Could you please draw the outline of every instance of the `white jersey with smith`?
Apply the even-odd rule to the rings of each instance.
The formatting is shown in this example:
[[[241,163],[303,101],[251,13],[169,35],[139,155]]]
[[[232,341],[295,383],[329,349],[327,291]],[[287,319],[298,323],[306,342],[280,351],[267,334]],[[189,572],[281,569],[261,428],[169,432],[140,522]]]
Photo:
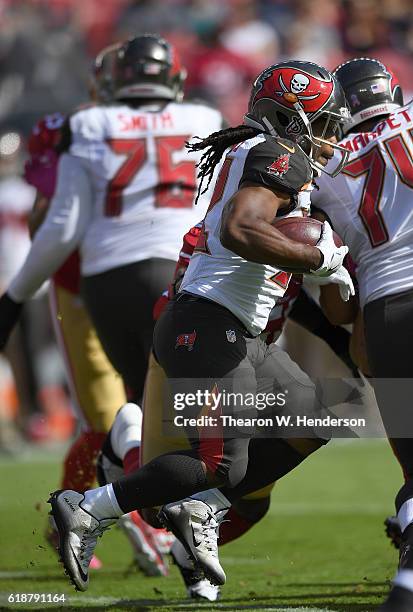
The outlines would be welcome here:
[[[56,188],[45,219],[36,235],[24,264],[9,286],[10,295],[18,302],[26,301],[58,268],[73,251],[80,246],[82,274],[86,276],[98,274],[117,267],[151,258],[176,259],[183,235],[205,212],[209,202],[208,194],[204,194],[196,207],[194,202],[198,184],[196,165],[202,153],[187,153],[185,142],[195,135],[203,137],[222,128],[222,117],[219,112],[204,105],[169,103],[161,109],[123,106],[93,107],[76,112],[70,119],[71,146],[69,151],[60,155]]]
[[[218,111],[202,104],[170,102],[161,110],[146,108],[132,108],[126,105],[98,106],[79,111],[71,117],[70,124],[72,141],[69,153],[81,161],[89,177],[92,191],[92,208],[87,229],[81,244],[81,269],[84,276],[100,273],[112,268],[151,258],[162,258],[175,260],[183,234],[205,214],[209,201],[209,194],[202,195],[195,207],[194,202],[198,185],[196,164],[200,161],[201,153],[188,151],[184,144],[194,136],[204,137],[222,128],[222,116]]]

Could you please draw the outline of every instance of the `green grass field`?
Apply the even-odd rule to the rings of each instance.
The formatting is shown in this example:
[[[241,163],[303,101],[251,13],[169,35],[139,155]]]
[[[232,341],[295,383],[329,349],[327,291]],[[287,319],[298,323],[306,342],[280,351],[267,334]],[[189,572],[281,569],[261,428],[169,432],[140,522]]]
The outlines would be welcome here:
[[[145,578],[130,567],[131,555],[127,542],[118,530],[112,529],[100,542],[97,551],[104,564],[104,569],[92,574],[89,590],[85,593],[76,593],[64,574],[56,557],[43,540],[43,533],[49,506],[45,502],[50,491],[57,487],[60,468],[58,455],[37,452],[20,460],[0,460],[0,609],[36,609],[28,604],[8,604],[9,593],[65,593],[66,601],[62,609],[112,610],[238,610],[247,609],[270,610],[314,610],[364,611],[375,610],[387,591],[396,566],[396,553],[384,536],[383,520],[393,509],[393,496],[401,481],[400,470],[385,441],[357,441],[331,444],[279,483],[273,494],[271,511],[261,523],[240,540],[223,547],[221,557],[229,579],[218,604],[200,604],[187,601],[177,570],[173,566],[168,578]],[[61,609],[63,604],[37,604],[37,609]]]

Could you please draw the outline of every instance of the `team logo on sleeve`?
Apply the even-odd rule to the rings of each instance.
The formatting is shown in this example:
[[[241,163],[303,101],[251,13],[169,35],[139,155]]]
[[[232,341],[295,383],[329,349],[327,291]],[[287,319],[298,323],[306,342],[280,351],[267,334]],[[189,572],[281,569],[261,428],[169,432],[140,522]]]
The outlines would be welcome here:
[[[226,333],[226,335],[228,342],[233,343],[235,343],[237,339],[236,336],[236,332],[233,330],[227,330]]]
[[[184,333],[177,336],[176,340],[175,349],[176,349],[181,346],[187,347],[186,348],[190,351],[192,350],[196,339],[196,332],[195,330],[191,333]]]
[[[273,176],[280,177],[286,174],[289,169],[289,162],[290,154],[288,153],[279,156],[266,168],[267,172]]]

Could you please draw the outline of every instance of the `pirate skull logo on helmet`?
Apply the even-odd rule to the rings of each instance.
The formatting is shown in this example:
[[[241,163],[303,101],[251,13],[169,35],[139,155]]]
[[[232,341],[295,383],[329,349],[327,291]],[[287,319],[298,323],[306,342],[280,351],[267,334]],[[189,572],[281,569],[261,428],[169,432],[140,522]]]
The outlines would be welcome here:
[[[325,171],[333,177],[343,168],[350,153],[346,148],[333,142],[333,137],[349,113],[344,93],[336,78],[327,70],[318,64],[296,60],[290,60],[267,67],[256,79],[252,89],[247,113],[244,118],[244,123],[272,136],[286,138],[296,142],[313,167],[318,172]],[[341,153],[339,161],[333,168],[331,164],[325,170],[318,158],[322,142]],[[313,125],[317,125],[316,136],[313,131]]]
[[[296,73],[292,78],[290,84],[290,88],[293,93],[298,94],[304,91],[308,86],[310,82],[310,80],[306,75],[298,73]]]

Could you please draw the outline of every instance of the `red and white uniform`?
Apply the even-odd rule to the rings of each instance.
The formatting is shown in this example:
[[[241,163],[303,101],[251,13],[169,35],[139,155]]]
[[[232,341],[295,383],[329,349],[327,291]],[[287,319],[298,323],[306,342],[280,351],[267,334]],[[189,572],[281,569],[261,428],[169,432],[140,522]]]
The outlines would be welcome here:
[[[198,182],[196,178],[196,164],[200,161],[201,153],[188,153],[184,143],[196,134],[203,138],[222,127],[222,118],[219,112],[204,105],[170,102],[161,111],[149,106],[137,109],[121,105],[101,107],[96,106],[78,111],[70,118],[71,138],[70,150],[59,157],[57,186],[46,217],[35,237],[29,255],[19,273],[13,280],[7,291],[18,303],[27,300],[44,280],[50,277],[75,249],[80,246],[82,275],[87,276],[150,258],[161,258],[174,260],[180,245],[180,236],[205,213],[209,199],[208,192],[201,197],[196,208],[194,203]]]
[[[118,409],[126,400],[122,381],[109,362],[101,346],[87,312],[79,295],[80,273],[79,254],[77,250],[72,253],[55,273],[50,288],[50,305],[56,337],[66,365],[67,377],[76,414],[88,435],[87,441],[79,442],[80,459],[76,459],[75,463],[83,464],[82,471],[94,481],[94,467],[82,453],[85,443],[91,452],[99,450],[102,442],[101,436],[109,429]],[[53,196],[55,191],[59,157],[55,149],[61,138],[61,129],[65,118],[57,113],[47,116],[38,122],[33,130],[28,143],[30,157],[25,166],[25,180],[50,200]],[[66,483],[72,486],[74,482]]]
[[[266,344],[270,344],[277,341],[283,330],[285,324],[292,308],[302,288],[302,275],[292,275],[287,288],[283,296],[278,299],[274,307],[271,311],[267,325],[264,331]]]
[[[271,137],[260,134],[233,147],[227,155],[219,176],[208,212],[204,220],[204,230],[190,263],[180,289],[212,300],[227,308],[237,317],[254,336],[259,335],[266,327],[270,313],[277,300],[284,295],[290,275],[270,265],[261,264],[246,260],[227,249],[221,244],[220,237],[222,214],[225,205],[238,189],[243,181],[263,182],[270,186],[278,183],[278,187],[292,177],[296,194],[311,177],[311,172],[303,155],[298,153],[298,148],[292,148]],[[304,216],[297,197],[294,208],[279,216]],[[284,157],[286,161],[286,170],[276,174],[272,171],[272,164],[279,162]],[[285,153],[292,150],[293,154]]]
[[[219,112],[205,105],[169,102],[160,113],[149,107],[134,109],[125,105],[94,107],[77,112],[70,120],[72,139],[70,153],[81,161],[90,179],[93,196],[90,216],[81,246],[82,274],[86,276],[100,273],[113,268],[152,258],[175,259],[183,233],[205,214],[209,199],[208,192],[199,198],[197,206],[194,206],[197,184],[197,165],[201,154],[197,152],[188,152],[184,144],[195,135],[203,138],[222,127],[222,118]]]
[[[312,203],[328,215],[334,228],[348,246],[351,255],[356,264],[361,306],[378,298],[413,288],[413,103],[409,103],[378,124],[373,132],[352,134],[340,143],[351,151],[349,161],[342,173],[333,179],[323,174],[317,181],[319,188],[312,193]]]
[[[276,341],[281,334],[292,307],[297,298],[302,286],[302,276],[293,275],[283,296],[279,298],[270,313],[268,322],[264,331],[266,344],[269,344]],[[176,268],[176,272],[181,273],[188,265],[202,231],[202,223],[198,223],[185,234],[182,246]],[[158,319],[173,293],[171,285],[159,298],[154,307],[154,320]]]

